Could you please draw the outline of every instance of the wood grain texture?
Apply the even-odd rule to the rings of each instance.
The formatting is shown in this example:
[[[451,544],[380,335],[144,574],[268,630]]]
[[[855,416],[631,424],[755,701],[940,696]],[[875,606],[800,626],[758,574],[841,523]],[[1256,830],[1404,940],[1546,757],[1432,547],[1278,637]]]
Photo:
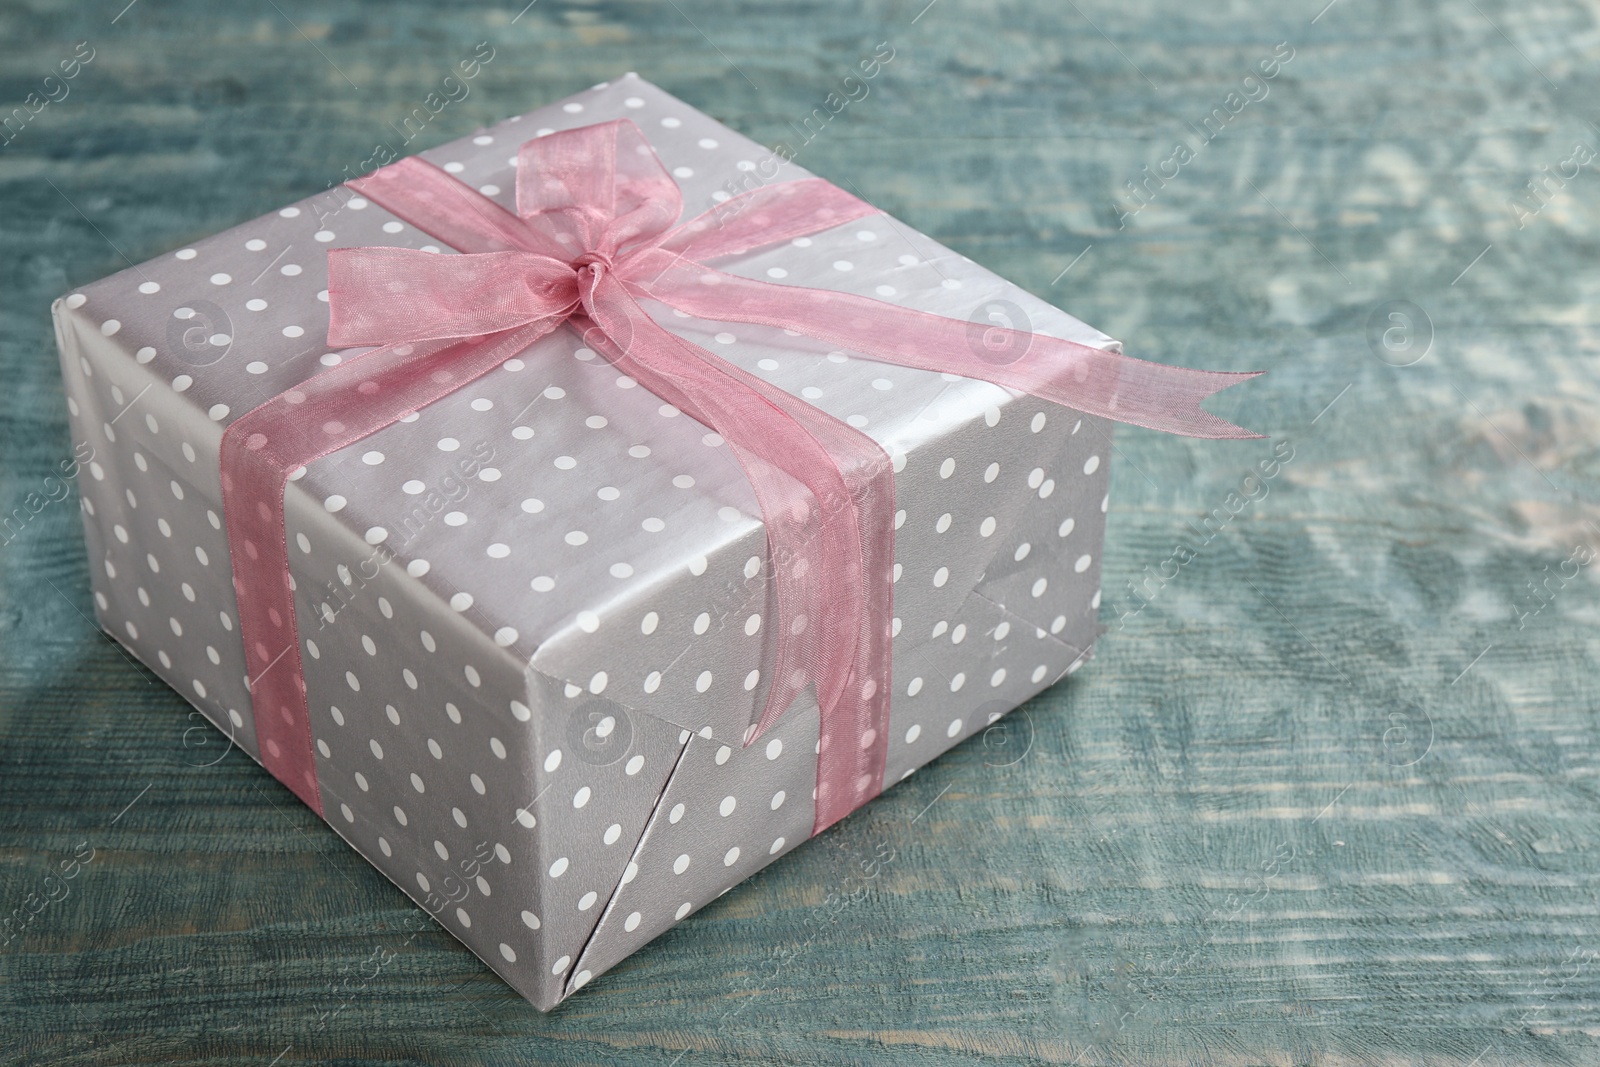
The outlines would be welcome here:
[[[0,106],[18,106],[80,39],[97,50],[70,88],[0,149],[0,507],[27,513],[0,545],[0,914],[18,917],[0,954],[0,1064],[1099,1064],[1508,1064],[1600,1062],[1599,599],[1591,567],[1554,579],[1579,544],[1600,550],[1599,339],[1600,180],[1589,167],[1555,185],[1576,144],[1596,147],[1597,6],[1573,0],[1313,3],[891,0],[809,5],[706,0],[471,4],[32,0],[0,6]],[[1214,410],[1294,446],[1266,495],[1196,536],[1272,443],[1198,443],[1135,430],[1119,434],[1106,556],[1106,635],[1091,666],[686,922],[548,1016],[540,1016],[93,626],[75,498],[33,506],[71,450],[46,307],[55,294],[322,188],[363,159],[479,39],[498,50],[468,99],[439,115],[429,145],[632,68],[760,141],[779,142],[881,40],[897,53],[871,90],[800,151],[800,162],[1122,339],[1133,353],[1189,365],[1273,372],[1212,402]],[[1155,171],[1221,107],[1220,130],[1128,219],[1125,183]],[[1282,41],[1295,56],[1234,115],[1227,95]],[[1396,299],[1422,308],[1413,348],[1385,316]],[[1531,178],[1546,197],[1507,206]]]

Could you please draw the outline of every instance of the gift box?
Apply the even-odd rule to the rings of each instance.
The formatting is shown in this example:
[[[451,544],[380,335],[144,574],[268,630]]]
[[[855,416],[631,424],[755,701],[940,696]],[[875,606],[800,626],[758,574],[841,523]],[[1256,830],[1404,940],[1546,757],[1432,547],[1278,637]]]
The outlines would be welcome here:
[[[1112,424],[1106,415],[1155,426],[1116,342],[888,216],[871,209],[632,74],[420,154],[429,167],[395,165],[99,281],[56,301],[54,310],[74,439],[103,443],[80,483],[98,624],[322,814],[330,826],[536,1006],[547,1009],[718,895],[1084,663],[1094,647]],[[537,253],[455,234],[410,201],[419,182],[504,230],[532,212],[517,199],[547,195]],[[1094,394],[1102,366],[1075,356],[1057,376],[1091,400],[1076,411],[1005,378],[1047,337],[1110,360],[1122,385]],[[969,375],[914,365],[922,334],[878,329],[876,346],[849,342],[873,312],[861,299],[944,322],[937,340]],[[824,452],[867,441],[865,473],[838,459],[844,492],[794,489],[787,452],[830,435]],[[291,416],[331,437],[258,491],[248,486],[250,450],[272,451]],[[328,416],[318,385],[356,367],[427,356],[406,401],[350,434],[400,379],[346,377]],[[641,360],[653,344],[693,363],[697,345],[733,399],[716,415],[722,386],[679,394]],[[820,322],[808,325],[737,308],[741,279],[812,294]],[[669,223],[713,212],[666,252],[628,253],[625,246],[671,198]],[[584,238],[594,213],[571,190],[605,168],[618,248]],[[811,436],[774,444],[738,420],[768,414],[761,397],[809,422]],[[1230,435],[1195,407],[1180,432]],[[633,318],[620,330],[603,296],[608,279]],[[535,319],[565,284],[576,309]],[[470,324],[435,325],[464,300]],[[814,195],[816,219],[783,214]],[[1194,378],[1198,397],[1231,382]]]

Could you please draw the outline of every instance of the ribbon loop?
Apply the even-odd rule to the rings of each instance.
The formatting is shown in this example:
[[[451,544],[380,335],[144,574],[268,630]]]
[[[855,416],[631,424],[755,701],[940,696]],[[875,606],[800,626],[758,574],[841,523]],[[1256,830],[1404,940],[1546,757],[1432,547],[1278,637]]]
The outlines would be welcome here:
[[[579,303],[574,268],[558,260],[531,252],[509,251],[446,256],[413,250],[389,248],[352,248],[329,251],[329,344],[341,347],[396,344],[425,339],[470,337],[496,333],[555,315],[565,318]]]
[[[681,192],[635,124],[622,120],[537,137],[519,150],[515,215],[424,160],[408,158],[349,184],[355,189],[462,254],[439,255],[394,248],[348,248],[329,252],[330,345],[377,345],[249,412],[225,431],[221,456],[223,496],[262,761],[320,814],[283,525],[283,491],[290,470],[352,443],[467,384],[566,322],[643,386],[724,436],[754,489],[766,529],[778,633],[776,658],[745,739],[751,744],[807,690],[815,690],[821,719],[815,834],[881,791],[888,736],[895,505],[892,465],[880,445],[856,429],[662,328],[637,303],[646,296],[697,317],[782,327],[883,362],[977,378],[1108,418],[1197,437],[1256,437],[1198,407],[1202,398],[1251,376],[1166,367],[1057,339],[994,328],[993,344],[971,345],[968,323],[848,294],[755,282],[711,269],[704,262],[821,231],[875,213],[871,206],[817,178],[768,186],[741,195],[680,226]]]
[[[569,259],[587,253],[601,253],[609,260],[629,249],[653,242],[677,222],[682,209],[681,192],[635,124],[625,119],[546,135],[524,143],[519,153],[517,199],[519,215],[570,252]]]

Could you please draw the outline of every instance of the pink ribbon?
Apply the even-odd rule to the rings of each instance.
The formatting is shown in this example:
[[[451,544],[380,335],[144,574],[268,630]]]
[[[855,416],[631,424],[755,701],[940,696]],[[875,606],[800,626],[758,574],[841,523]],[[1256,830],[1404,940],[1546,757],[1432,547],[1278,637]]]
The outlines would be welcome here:
[[[532,139],[519,149],[516,215],[425,161],[410,157],[348,184],[358,192],[464,254],[447,256],[378,246],[329,252],[330,346],[374,346],[250,411],[227,428],[221,450],[223,499],[262,762],[321,814],[284,530],[283,491],[291,471],[361,439],[468,384],[567,322],[626,375],[724,437],[755,491],[767,532],[779,638],[765,706],[745,741],[752,742],[813,685],[821,719],[815,834],[881,792],[887,742],[895,514],[892,463],[875,440],[658,325],[638,303],[646,297],[700,318],[782,327],[879,361],[979,379],[1117,421],[1201,438],[1257,437],[1199,408],[1202,398],[1255,375],[1176,369],[1052,338],[996,328],[985,339],[1010,362],[985,359],[968,341],[969,324],[848,294],[756,282],[715,270],[704,261],[747,252],[877,213],[871,206],[818,178],[773,185],[743,194],[680,226],[681,192],[633,122],[614,121]]]

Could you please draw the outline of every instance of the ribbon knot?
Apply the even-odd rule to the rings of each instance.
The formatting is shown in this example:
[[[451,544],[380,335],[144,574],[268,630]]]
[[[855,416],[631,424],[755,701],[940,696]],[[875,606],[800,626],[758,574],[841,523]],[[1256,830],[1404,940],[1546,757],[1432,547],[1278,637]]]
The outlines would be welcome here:
[[[330,345],[370,347],[234,421],[223,436],[224,505],[263,762],[314,809],[320,812],[283,527],[283,491],[290,470],[363,438],[472,382],[571,320],[587,343],[642,386],[721,435],[750,480],[766,527],[777,656],[761,670],[746,745],[754,741],[805,692],[814,691],[821,723],[814,832],[819,832],[881,791],[889,731],[895,507],[892,463],[872,437],[663,328],[639,305],[647,297],[697,318],[782,328],[880,362],[981,379],[1091,414],[1195,437],[1256,437],[1200,409],[1200,399],[1254,375],[1185,370],[995,325],[973,344],[968,323],[845,293],[757,282],[714,269],[707,261],[791,240],[877,213],[871,206],[818,178],[764,186],[681,225],[682,194],[636,125],[618,120],[527,141],[519,152],[515,214],[423,160],[411,157],[349,183],[356,191],[462,254],[441,255],[396,248],[352,248],[329,251]],[[280,705],[293,714],[260,714]]]
[[[596,268],[592,271],[597,275],[602,272],[613,268],[613,262],[611,257],[603,252],[591,251],[583,254],[572,261],[572,265],[581,277],[584,267]]]

